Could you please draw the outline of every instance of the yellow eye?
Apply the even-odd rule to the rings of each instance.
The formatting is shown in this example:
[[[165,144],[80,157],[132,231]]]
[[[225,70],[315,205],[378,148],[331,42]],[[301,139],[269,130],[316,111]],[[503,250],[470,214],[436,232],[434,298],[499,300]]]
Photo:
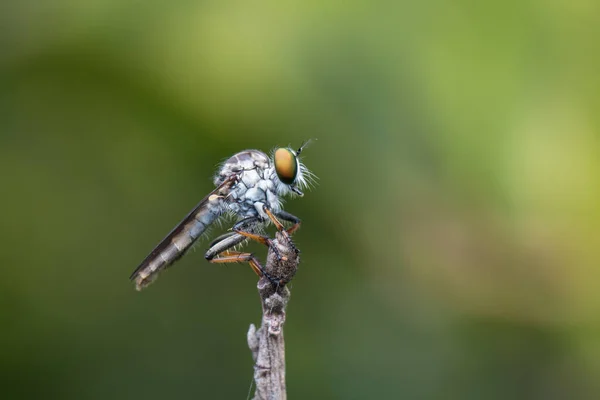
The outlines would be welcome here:
[[[275,169],[280,181],[286,184],[291,184],[295,181],[297,174],[297,166],[296,155],[290,150],[286,148],[280,148],[276,150],[274,157]]]

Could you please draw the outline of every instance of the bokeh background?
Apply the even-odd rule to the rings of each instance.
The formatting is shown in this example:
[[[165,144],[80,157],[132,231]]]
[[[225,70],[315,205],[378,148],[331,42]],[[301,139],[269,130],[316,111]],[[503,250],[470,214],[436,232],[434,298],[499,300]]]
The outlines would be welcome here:
[[[209,265],[202,256],[207,239],[143,293],[135,292],[127,277],[149,251],[212,188],[211,177],[220,161],[245,148],[269,149],[318,138],[305,152],[304,162],[320,178],[318,187],[285,207],[305,221],[295,238],[304,258],[292,288],[286,331],[289,398],[298,399],[600,399],[600,3],[592,0],[456,1],[348,1],[344,2],[60,0],[46,1],[19,0],[0,3],[0,241],[0,397],[7,399],[245,399],[252,379],[252,363],[245,337],[248,325],[261,317],[255,277],[246,265]],[[264,248],[252,245],[251,250],[264,257]]]

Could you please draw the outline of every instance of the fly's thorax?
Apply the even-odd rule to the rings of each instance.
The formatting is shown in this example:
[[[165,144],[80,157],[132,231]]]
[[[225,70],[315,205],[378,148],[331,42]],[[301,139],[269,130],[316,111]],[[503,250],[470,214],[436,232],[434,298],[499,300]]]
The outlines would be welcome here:
[[[260,184],[263,179],[264,174],[262,170],[256,169],[251,170],[246,170],[241,173],[240,178],[238,184],[239,189],[242,190],[247,189],[251,189]]]
[[[238,176],[237,182],[228,195],[228,211],[241,217],[250,217],[257,216],[266,217],[256,208],[261,209],[261,205],[264,204],[276,211],[281,208],[281,203],[276,193],[276,183],[271,178],[273,169],[269,162],[269,160],[265,154],[257,151],[247,151],[236,154],[223,164],[215,180],[218,182],[222,176],[230,173]]]
[[[245,150],[235,154],[222,163],[214,180],[215,185],[218,186],[228,178],[234,174],[244,174],[250,171],[256,171],[258,175],[263,175],[263,172],[270,167],[270,159],[266,154],[258,150]]]
[[[266,219],[267,217],[264,213],[260,212],[262,205],[265,205],[274,211],[278,211],[282,208],[280,199],[274,192],[268,189],[264,192],[260,187],[256,186],[245,191],[242,196],[230,202],[229,210],[236,214],[245,217],[260,216]]]

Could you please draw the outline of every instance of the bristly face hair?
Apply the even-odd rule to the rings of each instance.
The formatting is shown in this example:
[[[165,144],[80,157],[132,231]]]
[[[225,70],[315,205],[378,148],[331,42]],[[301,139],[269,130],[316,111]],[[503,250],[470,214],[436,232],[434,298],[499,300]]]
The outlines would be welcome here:
[[[310,188],[316,185],[317,177],[301,162],[300,155],[307,146],[312,141],[307,139],[296,152],[291,147],[274,149],[271,154],[271,158],[273,162],[277,176],[282,184],[277,187],[278,193],[282,195],[293,193],[299,196],[303,196],[302,190],[306,188]]]
[[[298,184],[301,189],[312,188],[316,186],[317,184],[318,177],[304,165],[301,161],[300,154],[308,145],[312,143],[313,139],[308,139],[302,144],[296,153],[296,157],[298,162],[299,169],[299,173],[297,178]]]

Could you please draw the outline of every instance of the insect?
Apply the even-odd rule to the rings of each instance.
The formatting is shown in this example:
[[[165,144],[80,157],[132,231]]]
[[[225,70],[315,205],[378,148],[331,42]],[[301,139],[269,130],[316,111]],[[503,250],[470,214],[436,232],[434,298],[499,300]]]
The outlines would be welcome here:
[[[247,238],[258,242],[268,247],[269,250],[264,268],[252,253],[246,253],[234,251],[226,251],[220,254],[220,258],[215,258],[212,262],[224,263],[248,262],[251,267],[258,276],[267,278],[275,289],[282,288],[295,276],[300,259],[299,258],[300,251],[296,247],[291,238],[291,234],[295,231],[294,227],[286,229],[271,211],[264,205],[264,211],[277,230],[274,240],[267,236],[246,231],[239,228],[234,228],[235,232]]]
[[[214,239],[204,257],[211,262],[223,262],[216,256],[248,240],[240,231],[250,233],[259,231],[262,227],[270,222],[269,213],[293,224],[288,230],[289,235],[299,228],[301,222],[299,218],[283,210],[282,203],[284,195],[303,196],[302,190],[313,184],[316,178],[299,159],[300,154],[310,141],[306,141],[295,151],[288,147],[277,148],[270,156],[259,150],[245,150],[233,155],[220,166],[214,178],[215,189],[197,204],[188,214],[152,251],[133,272],[130,279],[135,281],[136,289],[141,290],[154,281],[160,272],[182,257],[202,235],[211,224],[225,216],[230,215],[237,219],[231,231]]]

